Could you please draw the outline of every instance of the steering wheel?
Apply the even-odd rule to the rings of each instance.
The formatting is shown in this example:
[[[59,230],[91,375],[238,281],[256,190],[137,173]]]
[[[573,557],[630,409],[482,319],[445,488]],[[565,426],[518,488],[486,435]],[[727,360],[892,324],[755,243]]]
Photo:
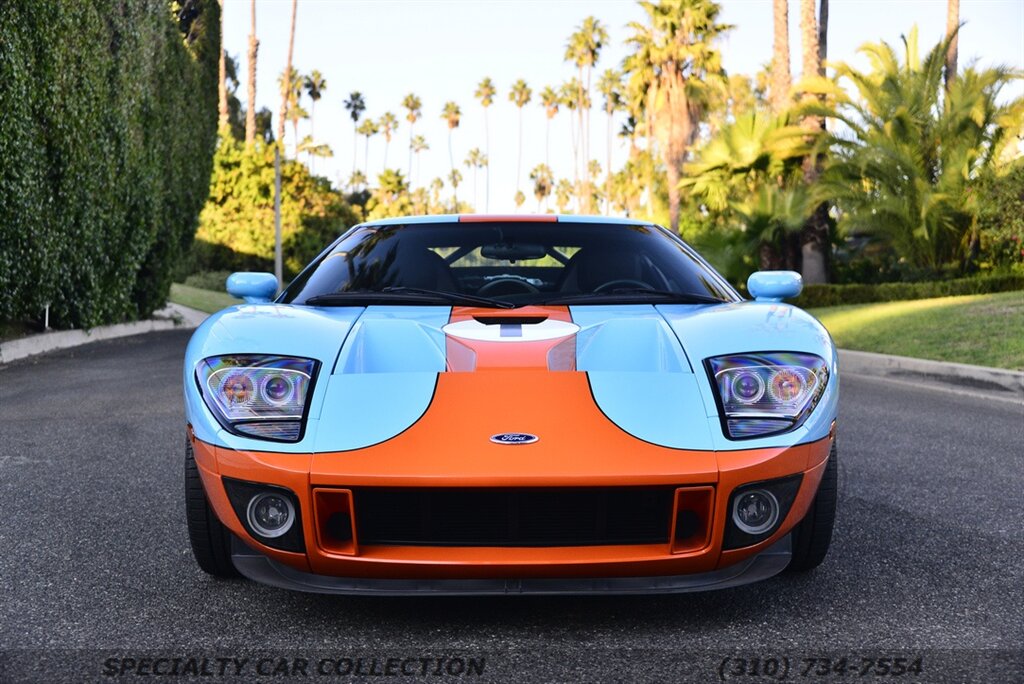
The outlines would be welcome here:
[[[510,292],[507,287],[508,285],[517,286],[527,293],[538,293],[539,289],[530,283],[517,278],[500,278],[489,282],[480,288],[476,294],[480,296],[499,294],[517,294],[517,290],[514,286]],[[493,291],[500,290],[497,292]]]
[[[594,293],[600,293],[619,287],[633,287],[641,289],[654,290],[657,288],[644,281],[633,279],[618,279],[606,282],[593,289]]]

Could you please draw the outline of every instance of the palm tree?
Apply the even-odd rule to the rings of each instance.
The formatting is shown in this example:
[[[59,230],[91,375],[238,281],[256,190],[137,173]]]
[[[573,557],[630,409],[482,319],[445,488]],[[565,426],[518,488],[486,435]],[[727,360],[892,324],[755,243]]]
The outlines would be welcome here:
[[[772,111],[778,114],[788,107],[790,100],[789,93],[791,86],[789,36],[788,0],[773,0],[773,55],[771,64],[770,99]]]
[[[298,147],[299,143],[298,132],[298,124],[300,120],[308,118],[308,113],[301,107],[301,100],[303,92],[303,77],[293,68],[288,74],[282,73],[278,79],[278,84],[285,96],[284,102],[285,106],[281,114],[281,121],[279,128],[283,137],[283,122],[288,121],[292,123],[293,133],[293,150],[295,158],[298,159]],[[285,139],[281,136],[280,141],[283,149]]]
[[[368,154],[370,138],[378,133],[379,129],[377,123],[370,118],[365,118],[358,128],[356,133],[365,136],[364,169],[364,175],[368,176],[369,171]]]
[[[524,203],[526,198],[524,193],[520,190],[517,190],[514,196],[514,201],[516,205],[517,211],[521,208]]]
[[[959,14],[959,0],[947,0],[947,18],[946,39],[948,43],[948,49],[946,54],[944,79],[946,91],[950,90],[952,84],[956,77],[958,54],[958,33],[960,25]]]
[[[823,202],[808,219],[800,236],[802,258],[801,273],[805,283],[818,284],[826,282],[828,274],[828,256],[830,249],[828,206]],[[824,77],[823,55],[819,41],[825,30],[819,27],[814,0],[801,0],[802,75],[804,79]],[[816,155],[808,155],[804,161],[804,176],[806,184],[814,184],[820,173],[820,162]],[[811,114],[804,119],[804,126],[816,132],[825,128],[825,119]],[[813,103],[818,99],[814,93],[806,93],[803,99],[804,103]],[[827,0],[821,0],[825,20],[827,18]]]
[[[306,91],[311,101],[310,120],[310,137],[315,139],[315,107],[327,86],[326,82],[320,71],[314,69],[305,79],[304,83]],[[311,156],[311,172],[313,167],[313,161]]]
[[[556,203],[559,213],[565,213],[568,205],[571,200],[573,193],[573,184],[567,179],[560,179],[556,185],[554,191],[556,199]]]
[[[257,56],[259,42],[256,36],[256,15],[255,0],[251,0],[250,7],[251,30],[248,39],[248,46],[247,103],[245,133],[245,147],[252,147],[255,141],[256,131],[256,78]]]
[[[365,175],[362,171],[356,170],[351,174],[347,183],[347,187],[350,192],[354,192],[361,187],[365,187],[367,183],[367,179]]]
[[[364,99],[362,95],[359,91],[352,91],[344,102],[344,107],[348,111],[353,123],[353,174],[356,170],[357,162],[356,158],[357,140],[358,133],[357,126],[360,118],[366,107]]]
[[[410,92],[403,100],[402,105],[407,111],[406,118],[410,125],[409,130],[409,137],[410,141],[409,150],[409,159],[408,164],[407,175],[411,180],[412,174],[413,144],[414,135],[414,126],[416,122],[421,115],[422,103],[419,97]]]
[[[453,101],[449,101],[444,104],[441,118],[445,119],[448,127],[448,147],[451,173],[449,178],[454,178],[457,169],[455,168],[453,151],[452,150],[452,136],[453,130],[459,126],[461,118],[461,111],[458,105]],[[457,183],[453,187],[453,198],[454,196],[457,208]]]
[[[574,78],[561,85],[559,92],[560,104],[571,112],[576,112],[579,108],[581,102],[578,98],[581,91],[578,79]],[[580,157],[579,152],[579,136],[577,132],[573,115],[569,115],[570,136],[574,160],[573,167],[574,183],[578,184],[579,178]]]
[[[473,178],[473,192],[474,210],[477,206],[478,197],[477,190],[477,172],[479,168],[484,168],[489,164],[486,155],[481,152],[479,148],[472,148],[468,154],[464,162],[465,166],[472,170]]]
[[[889,43],[866,44],[859,49],[872,67],[866,72],[844,63],[835,64],[836,82],[818,80],[818,93],[827,96],[829,105],[809,104],[812,114],[837,119],[846,126],[842,134],[823,133],[834,152],[819,181],[823,194],[835,199],[844,231],[871,235],[888,246],[909,265],[934,272],[960,259],[966,264],[976,240],[973,225],[975,190],[972,180],[993,173],[1008,146],[1016,143],[1015,134],[1024,115],[1024,97],[1004,98],[1000,92],[1016,80],[1014,72],[1004,68],[962,70],[947,94],[944,79],[949,40],[943,40],[920,58],[916,27],[903,40],[902,61]]]
[[[448,179],[452,186],[453,194],[453,198],[452,213],[459,213],[459,205],[457,197],[457,188],[462,180],[462,174],[458,169],[452,168],[449,174]]]
[[[220,0],[220,40],[219,51],[218,74],[218,130],[222,130],[229,125],[229,111],[227,85],[227,59],[226,52],[224,48],[224,25],[223,0]]]
[[[578,104],[585,101],[587,105],[578,109],[579,127],[581,142],[582,159],[590,159],[589,141],[590,137],[590,112],[591,74],[603,46],[608,42],[609,37],[606,29],[595,17],[591,16],[586,18],[570,37],[566,47],[564,59],[575,64],[578,71],[578,91],[577,98]],[[583,192],[584,199],[583,212],[587,214],[590,210],[590,180],[585,178]]]
[[[538,164],[530,173],[530,178],[534,184],[534,194],[537,201],[537,212],[541,213],[541,205],[543,201],[546,209],[546,200],[553,190],[554,180],[550,167],[546,164]]]
[[[747,236],[748,249],[759,255],[761,269],[796,268],[800,257],[794,250],[794,239],[810,210],[808,187],[803,181],[801,162],[811,149],[805,129],[791,122],[789,113],[773,115],[764,110],[751,109],[725,125],[701,149],[696,159],[685,166],[686,178],[681,182],[709,213],[734,225]]]
[[[512,86],[509,93],[509,100],[515,104],[518,109],[518,117],[519,121],[518,130],[518,149],[517,166],[516,183],[517,191],[520,187],[522,154],[522,117],[523,107],[530,102],[532,95],[532,91],[528,86],[524,79],[519,78]]]
[[[310,120],[310,135],[315,138],[315,107],[317,102],[322,98],[323,92],[327,86],[326,82],[320,71],[314,69],[304,80],[305,90],[311,101]]]
[[[647,14],[647,25],[631,22],[629,26],[633,32],[627,41],[635,51],[624,60],[624,71],[639,82],[634,82],[633,89],[643,92],[645,109],[649,112],[666,170],[668,185],[670,223],[672,230],[678,232],[680,211],[680,170],[696,137],[712,91],[725,82],[720,53],[713,46],[715,40],[731,27],[718,22],[720,6],[710,0],[662,0],[657,4],[645,2],[642,6]]]
[[[545,163],[550,165],[550,127],[552,119],[558,114],[560,105],[560,95],[550,86],[545,86],[540,95],[540,102],[545,111],[546,117],[545,152]]]
[[[610,212],[612,172],[611,174],[612,161],[613,129],[612,125],[614,113],[622,108],[622,73],[613,69],[606,69],[601,76],[598,83],[598,90],[603,96],[604,109],[606,116],[606,162],[608,171],[605,184],[605,213]]]
[[[492,103],[497,90],[489,77],[485,77],[479,83],[474,95],[480,102],[484,110],[485,132],[485,145],[484,152],[489,160],[489,123],[488,110]],[[489,212],[489,164],[485,174],[485,211]]]
[[[385,112],[381,117],[378,124],[379,131],[384,135],[385,141],[385,146],[382,170],[387,169],[387,161],[389,146],[392,136],[398,125],[398,121],[394,114],[390,112]]]
[[[442,178],[436,177],[430,183],[431,198],[432,214],[434,209],[440,206],[440,194],[444,187],[444,182]]]
[[[297,6],[297,0],[292,0],[289,39],[286,63],[284,71],[285,79],[280,83],[281,89],[281,100],[277,125],[277,139],[283,143],[284,129],[284,123],[293,93],[294,83],[291,79],[293,75],[297,75],[292,66]],[[293,120],[293,127],[297,128],[297,120]],[[296,148],[298,142],[296,133]]]
[[[429,147],[423,135],[417,135],[410,141],[410,148],[412,153],[416,155],[416,180],[420,179],[420,153],[429,149]]]

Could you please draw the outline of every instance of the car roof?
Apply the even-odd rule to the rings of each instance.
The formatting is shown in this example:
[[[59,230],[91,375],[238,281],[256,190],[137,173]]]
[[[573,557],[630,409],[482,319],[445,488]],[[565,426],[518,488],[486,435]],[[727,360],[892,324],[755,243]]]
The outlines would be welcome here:
[[[440,214],[389,218],[370,221],[360,224],[364,227],[373,227],[393,225],[406,225],[462,222],[466,223],[517,222],[597,223],[604,224],[637,225],[655,225],[650,221],[646,221],[630,218],[587,215],[533,214],[513,214],[509,215],[493,214]]]

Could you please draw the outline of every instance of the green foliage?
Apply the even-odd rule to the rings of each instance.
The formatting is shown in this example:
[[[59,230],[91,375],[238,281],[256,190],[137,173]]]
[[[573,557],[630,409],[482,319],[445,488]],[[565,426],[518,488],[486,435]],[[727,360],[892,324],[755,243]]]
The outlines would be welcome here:
[[[879,284],[805,285],[799,298],[793,299],[792,303],[803,308],[810,308],[865,303],[925,299],[952,296],[984,294],[1024,290],[1024,275],[990,275],[940,281],[883,283]]]
[[[977,208],[972,186],[995,166],[1021,126],[1024,98],[1016,98],[1000,104],[1000,92],[1017,77],[1005,68],[978,70],[970,67],[960,72],[947,94],[942,83],[947,42],[938,43],[923,59],[919,57],[916,29],[904,40],[902,60],[888,43],[868,44],[861,48],[871,67],[864,72],[844,63],[836,64],[837,82],[811,78],[806,88],[829,96],[833,104],[806,108],[809,112],[839,119],[846,127],[829,139],[834,153],[820,184],[824,192],[835,200],[840,211],[840,228],[850,235],[865,234],[888,244],[895,253],[912,266],[937,272],[950,263],[966,262],[973,249],[973,229]]]
[[[1011,269],[1024,274],[1024,159],[1018,159],[1004,174],[988,174],[977,187],[976,194],[978,207],[979,261],[982,267],[1006,270]]]
[[[209,199],[201,214],[194,250],[193,270],[272,270],[274,254],[274,146],[259,144],[249,149],[224,129],[214,156],[214,167],[209,189]],[[319,253],[344,230],[359,221],[340,193],[333,190],[326,179],[311,175],[305,165],[293,160],[281,159],[282,195],[281,210],[283,262],[286,274],[295,274]]]
[[[187,13],[165,0],[141,0],[132,3],[36,1],[0,3],[0,209],[0,320],[39,318],[45,305],[50,304],[50,322],[57,327],[87,327],[146,316],[166,301],[172,268],[190,242],[207,192],[216,125],[220,8],[215,0],[192,2]]]

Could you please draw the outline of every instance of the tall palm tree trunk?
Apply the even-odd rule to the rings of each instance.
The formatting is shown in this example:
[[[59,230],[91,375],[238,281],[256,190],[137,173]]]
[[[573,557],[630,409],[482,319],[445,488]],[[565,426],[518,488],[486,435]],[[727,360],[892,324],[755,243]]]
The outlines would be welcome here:
[[[809,284],[818,284],[827,282],[830,243],[827,205],[823,203],[817,206],[800,231],[800,268],[804,281]],[[801,0],[801,32],[803,77],[824,75],[823,58],[819,36],[827,31],[827,0],[821,0],[822,14],[822,24],[816,16],[814,0]],[[815,182],[820,174],[820,160],[814,155],[808,155],[803,162],[804,181],[809,184]],[[822,129],[826,122],[820,117],[810,116],[804,119],[804,127],[811,129]],[[813,101],[817,96],[810,94],[804,96],[806,101]],[[789,263],[791,269],[797,264]]]
[[[255,0],[251,0],[250,9],[251,29],[248,42],[247,105],[245,133],[245,143],[247,147],[251,147],[255,140],[256,116],[256,71],[259,42],[256,36],[256,17]]]
[[[283,141],[284,129],[284,123],[287,107],[288,99],[292,86],[290,80],[291,76],[294,44],[297,4],[297,0],[292,0],[290,26],[289,40],[286,63],[282,85],[281,100],[277,125],[277,135],[279,141]],[[298,140],[296,136],[295,144],[297,149]],[[297,122],[295,127],[297,132]]]
[[[412,145],[414,124],[410,123],[409,142],[408,162],[407,173],[407,177],[409,181],[409,187],[412,188],[412,176],[413,154]]]
[[[606,162],[605,201],[605,213],[610,213],[611,205],[611,191],[612,181],[611,168],[612,146],[613,141],[612,128],[612,112],[610,108],[606,110]]]
[[[353,162],[352,173],[355,174],[357,167],[357,156],[358,134],[357,126],[355,122],[353,122]]]
[[[228,124],[228,107],[226,77],[226,59],[224,47],[224,23],[223,0],[218,0],[220,15],[219,75],[218,84],[218,127],[222,128]]]
[[[452,128],[449,126],[448,147],[450,163],[450,168],[453,175],[455,170],[453,153],[452,148]],[[457,185],[453,182],[453,198],[456,214],[458,210],[457,189]]]
[[[947,22],[946,37],[949,42],[947,50],[945,65],[945,85],[947,92],[956,78],[958,54],[959,3],[959,0],[948,0],[947,7]]]
[[[517,191],[521,191],[521,173],[522,151],[522,115],[523,109],[521,105],[519,108],[518,125],[518,145],[517,164],[516,185]]]
[[[788,28],[788,0],[773,0],[773,56],[771,64],[771,89],[770,98],[772,109],[776,114],[783,111],[789,103],[789,93],[791,86],[789,35]]]
[[[487,165],[485,169],[485,211],[489,213],[490,165],[489,140],[489,120],[488,107],[484,107],[485,119],[485,153],[487,157]]]

